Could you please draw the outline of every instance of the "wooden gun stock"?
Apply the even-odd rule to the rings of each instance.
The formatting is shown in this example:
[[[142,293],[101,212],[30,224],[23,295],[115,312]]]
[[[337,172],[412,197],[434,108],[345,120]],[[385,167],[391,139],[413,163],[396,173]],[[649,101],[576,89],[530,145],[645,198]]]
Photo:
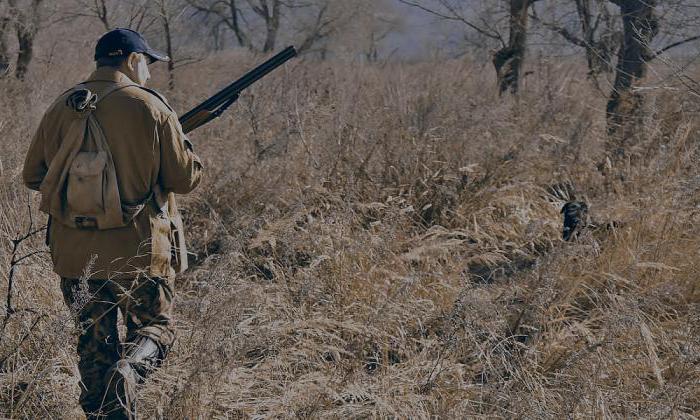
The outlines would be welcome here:
[[[206,110],[201,110],[187,119],[181,122],[182,128],[184,133],[186,134],[203,125],[215,118],[213,112]]]

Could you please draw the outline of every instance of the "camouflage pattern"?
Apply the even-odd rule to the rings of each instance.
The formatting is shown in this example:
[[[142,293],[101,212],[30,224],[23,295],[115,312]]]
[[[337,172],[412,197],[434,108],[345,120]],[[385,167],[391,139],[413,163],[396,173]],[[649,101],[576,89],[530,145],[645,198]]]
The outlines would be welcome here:
[[[65,301],[75,317],[79,334],[77,349],[79,357],[79,369],[81,377],[81,389],[80,404],[89,419],[120,419],[133,418],[132,408],[136,383],[141,378],[131,378],[123,374],[124,355],[133,344],[147,337],[155,341],[159,349],[159,360],[163,359],[172,345],[175,337],[171,321],[173,291],[171,279],[147,278],[107,280],[82,280],[62,278],[61,286]],[[117,309],[121,313],[127,329],[126,342],[120,343],[117,325]],[[154,368],[157,363],[151,363],[148,369],[137,369],[139,376],[143,377]]]

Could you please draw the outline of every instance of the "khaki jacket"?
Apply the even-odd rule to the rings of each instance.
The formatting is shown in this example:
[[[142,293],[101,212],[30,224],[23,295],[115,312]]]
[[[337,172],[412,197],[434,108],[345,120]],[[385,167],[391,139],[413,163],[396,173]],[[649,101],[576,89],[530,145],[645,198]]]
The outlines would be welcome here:
[[[114,162],[119,192],[123,203],[138,203],[150,196],[155,188],[169,193],[187,194],[200,183],[202,166],[181,128],[175,113],[156,93],[134,86],[118,90],[99,103],[95,115],[103,130]],[[122,228],[103,230],[74,229],[59,223],[50,223],[47,238],[56,274],[66,278],[78,278],[88,271],[92,279],[129,278],[141,273],[159,277],[173,276],[171,220],[180,218],[175,212],[162,212],[156,204],[145,206],[132,223]],[[23,170],[24,183],[31,189],[39,190],[49,166],[59,147],[66,129],[67,112],[71,112],[64,104],[67,94],[63,94],[46,112],[39,126],[28,151]],[[115,82],[126,83],[130,81],[125,75],[115,69],[103,67],[95,71],[87,81],[87,88],[99,95]],[[171,209],[175,208],[171,194]]]

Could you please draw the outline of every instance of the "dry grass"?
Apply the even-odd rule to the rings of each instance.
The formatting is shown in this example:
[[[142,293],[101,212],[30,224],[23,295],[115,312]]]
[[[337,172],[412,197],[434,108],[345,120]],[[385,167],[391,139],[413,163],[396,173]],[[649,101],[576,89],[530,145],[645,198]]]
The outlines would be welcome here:
[[[409,418],[521,417],[530,418],[694,418],[700,415],[700,255],[697,160],[700,143],[693,96],[654,93],[628,162],[618,164],[606,178],[595,167],[605,154],[604,100],[570,63],[538,63],[519,101],[494,97],[489,67],[463,61],[372,66],[299,60],[246,94],[229,115],[192,136],[207,167],[206,180],[196,193],[183,199],[192,251],[193,268],[178,280],[177,320],[179,336],[172,358],[148,381],[139,404],[146,418]],[[59,418],[77,415],[77,368],[72,346],[74,335],[47,257],[37,257],[19,269],[13,294],[15,308],[0,342],[0,413],[11,418]],[[41,89],[0,80],[5,95],[0,100],[2,132],[0,186],[0,232],[9,239],[21,233],[28,225],[27,194],[20,185],[21,160],[40,110],[63,86]],[[564,243],[560,239],[562,197],[551,194],[551,186],[571,184],[601,224],[615,220],[617,227],[586,232],[574,243]],[[235,72],[219,57],[186,69],[171,100],[182,111]],[[11,247],[3,241],[0,258],[5,276]],[[26,253],[41,248],[41,237],[22,244]],[[235,69],[244,69],[254,60],[240,56]],[[201,77],[208,71],[215,80],[211,85]]]

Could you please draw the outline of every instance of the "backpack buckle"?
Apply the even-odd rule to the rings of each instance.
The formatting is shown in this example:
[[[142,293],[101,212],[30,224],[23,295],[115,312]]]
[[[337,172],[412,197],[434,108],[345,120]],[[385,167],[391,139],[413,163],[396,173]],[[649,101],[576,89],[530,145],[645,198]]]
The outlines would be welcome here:
[[[95,229],[98,227],[97,223],[97,219],[93,217],[83,216],[74,216],[74,222],[77,228],[82,229]]]

